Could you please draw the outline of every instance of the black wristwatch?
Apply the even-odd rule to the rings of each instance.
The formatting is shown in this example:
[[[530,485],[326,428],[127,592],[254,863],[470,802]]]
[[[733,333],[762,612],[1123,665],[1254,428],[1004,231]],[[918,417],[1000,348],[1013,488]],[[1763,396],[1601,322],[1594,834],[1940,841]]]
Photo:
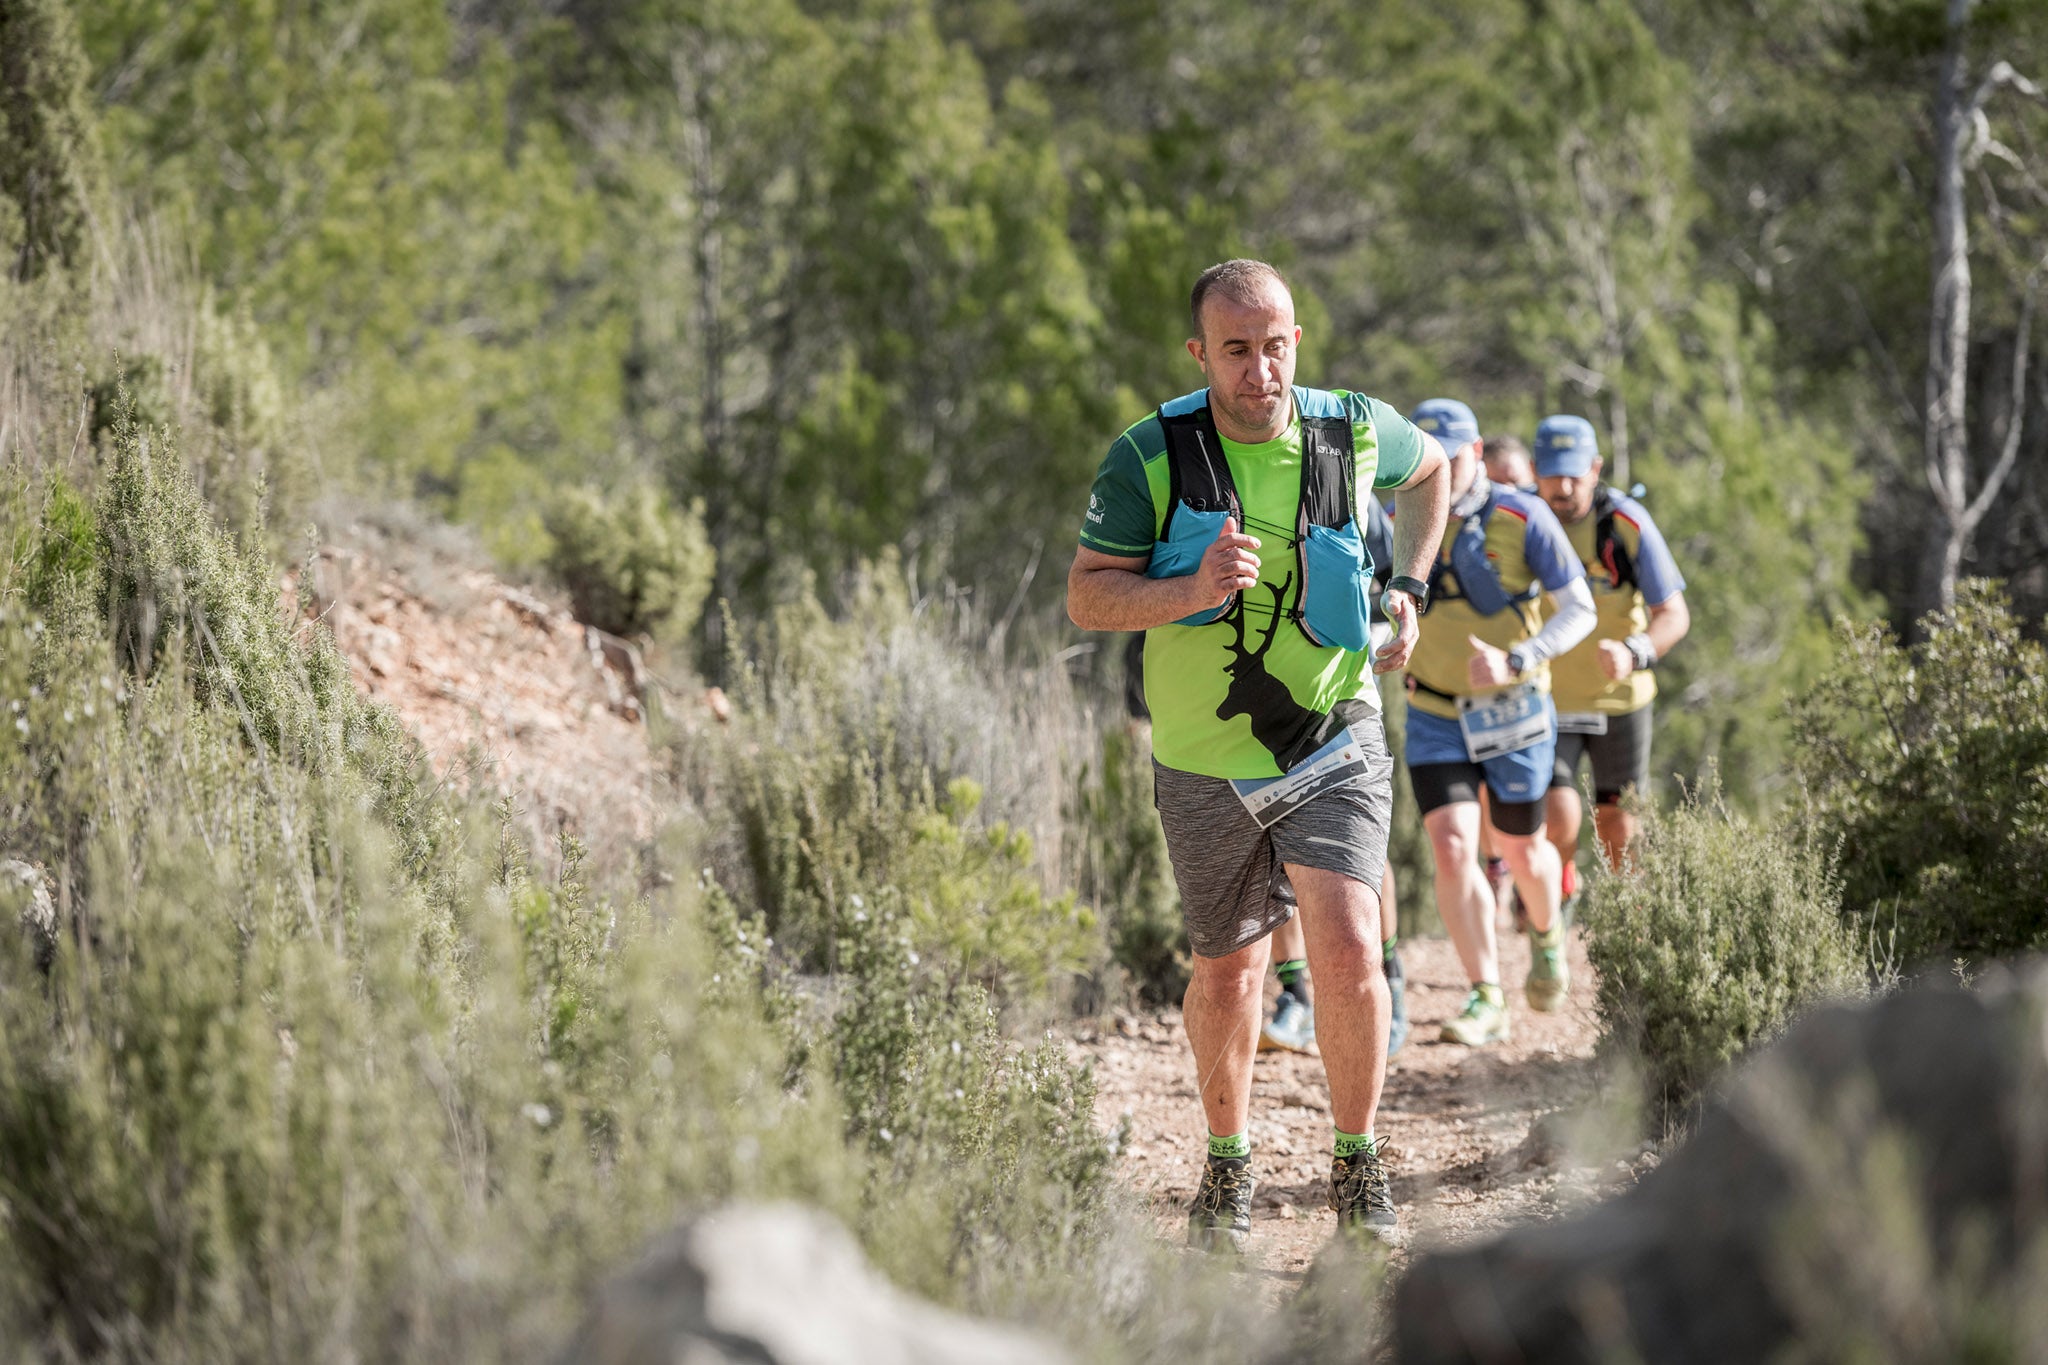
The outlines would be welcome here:
[[[1425,582],[1408,575],[1394,575],[1388,580],[1384,591],[1400,591],[1410,596],[1415,603],[1418,614],[1427,608],[1429,585]]]
[[[1506,652],[1506,662],[1512,673],[1518,677],[1527,672],[1531,662],[1518,646]]]

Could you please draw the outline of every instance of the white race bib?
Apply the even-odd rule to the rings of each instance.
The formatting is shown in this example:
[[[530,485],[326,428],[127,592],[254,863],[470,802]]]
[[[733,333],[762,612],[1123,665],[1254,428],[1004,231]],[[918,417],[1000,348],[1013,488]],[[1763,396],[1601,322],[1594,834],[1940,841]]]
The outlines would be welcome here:
[[[1367,753],[1348,726],[1283,776],[1259,779],[1231,779],[1231,784],[1242,804],[1261,828],[1268,828],[1314,798],[1360,779],[1367,771]]]
[[[1604,736],[1608,731],[1608,716],[1604,713],[1560,713],[1557,717],[1557,729],[1560,734],[1572,734],[1588,736]]]
[[[1477,762],[1516,752],[1540,743],[1552,735],[1551,716],[1545,697],[1533,683],[1512,686],[1486,698],[1459,698],[1459,721],[1470,761]]]

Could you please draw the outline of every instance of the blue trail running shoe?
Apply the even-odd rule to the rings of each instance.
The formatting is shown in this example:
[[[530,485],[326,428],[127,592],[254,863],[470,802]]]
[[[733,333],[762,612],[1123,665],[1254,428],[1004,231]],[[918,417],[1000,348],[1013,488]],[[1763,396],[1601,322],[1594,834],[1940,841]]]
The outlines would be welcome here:
[[[1404,1046],[1409,1030],[1409,1025],[1405,996],[1405,975],[1397,948],[1387,953],[1384,968],[1390,990],[1392,1005],[1387,1052],[1390,1058]]]
[[[1315,1028],[1312,1006],[1289,991],[1283,990],[1279,995],[1273,1017],[1263,1026],[1258,1046],[1259,1051],[1283,1050],[1308,1055],[1316,1055]]]

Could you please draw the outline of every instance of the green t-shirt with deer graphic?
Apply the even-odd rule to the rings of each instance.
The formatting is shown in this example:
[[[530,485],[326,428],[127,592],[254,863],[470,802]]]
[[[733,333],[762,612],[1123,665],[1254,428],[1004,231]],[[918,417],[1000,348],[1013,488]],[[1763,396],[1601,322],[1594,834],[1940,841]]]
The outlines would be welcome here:
[[[1248,532],[1261,541],[1259,582],[1220,621],[1204,626],[1167,625],[1146,632],[1144,667],[1146,701],[1153,718],[1153,750],[1161,764],[1188,772],[1233,779],[1273,777],[1315,745],[1308,740],[1327,729],[1331,710],[1344,702],[1379,705],[1369,653],[1313,645],[1290,615],[1300,608],[1300,571],[1293,537],[1300,494],[1302,442],[1298,419],[1282,437],[1256,446],[1221,440]],[[1114,443],[1097,474],[1079,540],[1083,546],[1114,556],[1148,558],[1164,525],[1170,494],[1165,437],[1155,412],[1128,428]],[[1361,514],[1375,490],[1397,487],[1412,478],[1422,459],[1422,433],[1391,407],[1365,395],[1337,390],[1353,429],[1355,464],[1354,506]]]

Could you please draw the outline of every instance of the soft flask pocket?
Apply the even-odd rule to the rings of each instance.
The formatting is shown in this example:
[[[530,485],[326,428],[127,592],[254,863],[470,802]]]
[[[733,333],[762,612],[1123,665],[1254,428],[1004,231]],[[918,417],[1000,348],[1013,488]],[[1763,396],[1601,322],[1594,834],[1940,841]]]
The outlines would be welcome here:
[[[1302,552],[1303,583],[1302,604],[1304,633],[1318,646],[1364,651],[1370,642],[1368,584],[1364,546],[1354,521],[1340,528],[1311,525]]]
[[[1220,535],[1224,521],[1232,514],[1227,510],[1198,510],[1183,503],[1174,509],[1168,530],[1168,538],[1155,544],[1146,573],[1148,578],[1161,579],[1188,576],[1196,572],[1206,551]],[[1212,623],[1222,617],[1232,603],[1227,600],[1219,606],[1181,618],[1176,624],[1194,626]]]

